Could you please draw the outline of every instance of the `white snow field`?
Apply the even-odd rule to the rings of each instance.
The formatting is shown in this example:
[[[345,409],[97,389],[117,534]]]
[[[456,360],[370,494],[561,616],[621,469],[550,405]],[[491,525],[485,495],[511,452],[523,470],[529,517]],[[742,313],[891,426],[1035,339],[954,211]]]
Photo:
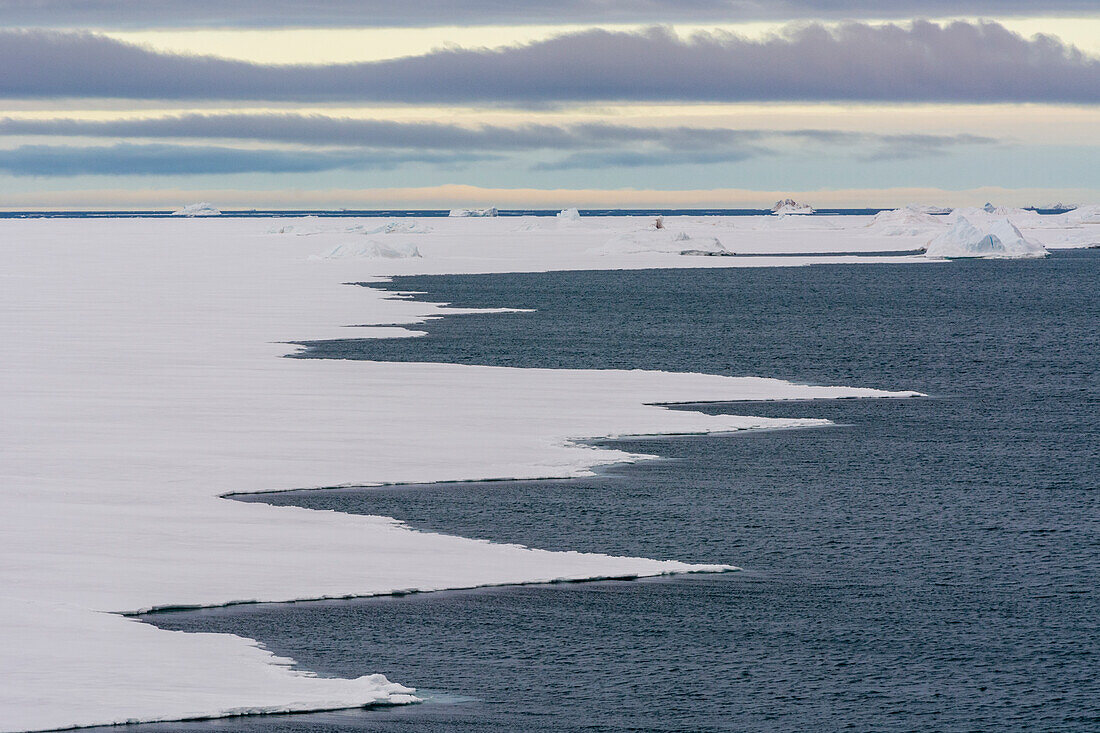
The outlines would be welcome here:
[[[653,403],[913,395],[852,387],[801,386],[776,380],[638,371],[575,371],[279,358],[295,349],[286,342],[358,336],[416,336],[415,323],[459,310],[347,284],[397,274],[665,267],[749,266],[930,261],[921,256],[690,257],[667,251],[600,252],[608,242],[645,238],[651,218],[443,218],[430,220],[213,218],[199,219],[0,219],[0,336],[6,346],[0,376],[0,730],[13,731],[409,702],[413,691],[376,676],[347,680],[314,677],[239,636],[166,632],[117,614],[153,608],[357,596],[418,590],[724,570],[682,562],[536,550],[410,530],[397,520],[228,501],[225,492],[444,480],[580,476],[598,464],[640,457],[574,443],[572,439],[632,434],[688,433],[822,424],[817,420],[784,420],[667,410]],[[665,225],[697,241],[717,240],[737,253],[903,251],[922,247],[932,235],[876,235],[868,217],[668,218]],[[1051,237],[1100,231],[1100,224],[1067,223],[1068,230],[1044,229]]]

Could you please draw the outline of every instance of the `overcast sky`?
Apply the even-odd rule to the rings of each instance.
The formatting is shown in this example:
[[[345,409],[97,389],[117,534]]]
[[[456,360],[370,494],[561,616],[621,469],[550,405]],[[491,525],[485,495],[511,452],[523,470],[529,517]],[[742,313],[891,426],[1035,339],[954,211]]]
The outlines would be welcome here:
[[[836,205],[907,203],[890,196],[918,195],[930,203],[983,203],[992,191],[1013,205],[1100,196],[1100,13],[1095,2],[1050,2],[1037,17],[1034,2],[891,2],[687,0],[567,0],[563,2],[332,1],[309,4],[287,1],[0,0],[0,208],[160,208],[214,195],[222,207],[297,206],[322,207],[329,190],[333,207],[433,207],[498,201],[556,206],[652,205],[664,190],[670,203],[694,191],[701,205],[766,205],[778,191]]]

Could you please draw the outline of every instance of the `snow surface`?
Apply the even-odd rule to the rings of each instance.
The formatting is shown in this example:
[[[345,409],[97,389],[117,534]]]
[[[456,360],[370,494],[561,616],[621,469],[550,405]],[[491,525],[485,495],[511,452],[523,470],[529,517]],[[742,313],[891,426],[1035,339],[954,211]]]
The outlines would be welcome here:
[[[179,210],[172,212],[172,216],[194,217],[215,216],[219,216],[222,212],[206,201],[188,205]]]
[[[868,217],[812,217],[801,230],[775,217],[670,217],[650,248],[649,217],[584,217],[583,225],[559,230],[554,219],[462,218],[447,219],[9,219],[0,221],[0,338],[10,346],[0,364],[0,634],[0,731],[409,702],[410,690],[377,677],[343,680],[312,677],[237,636],[166,632],[114,614],[154,608],[370,595],[404,591],[722,570],[720,566],[531,549],[411,530],[396,520],[225,500],[223,493],[379,483],[585,475],[597,464],[643,458],[574,441],[599,436],[705,432],[818,425],[824,421],[714,415],[661,408],[663,402],[906,396],[914,393],[797,385],[773,379],[636,371],[551,370],[278,358],[294,350],[289,341],[416,334],[416,323],[462,310],[347,284],[401,274],[898,262],[931,264],[925,257],[828,254],[912,250],[916,237],[876,235]],[[309,257],[362,241],[414,247],[423,257]],[[668,252],[718,246],[764,256],[683,257]],[[617,252],[593,252],[617,237],[629,244]]]
[[[993,218],[986,220],[976,219],[972,221],[964,216],[958,216],[950,227],[931,241],[926,248],[926,256],[932,258],[1029,258],[1044,257],[1050,254],[1042,245],[1025,237],[1015,225],[1006,217]]]

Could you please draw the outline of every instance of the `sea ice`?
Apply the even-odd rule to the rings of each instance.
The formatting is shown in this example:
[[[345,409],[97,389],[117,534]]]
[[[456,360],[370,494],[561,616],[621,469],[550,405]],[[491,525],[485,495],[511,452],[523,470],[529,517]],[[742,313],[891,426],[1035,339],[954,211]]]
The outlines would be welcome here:
[[[1086,206],[1082,206],[1061,215],[1066,223],[1071,225],[1090,224],[1100,224],[1100,205],[1090,205]]]
[[[776,419],[664,409],[652,403],[909,396],[915,393],[800,385],[772,379],[635,371],[515,369],[460,365],[285,359],[289,342],[416,333],[393,329],[464,310],[346,284],[402,274],[476,273],[647,267],[784,266],[817,263],[928,263],[926,257],[828,255],[832,253],[911,249],[911,242],[868,232],[869,217],[668,217],[659,232],[648,217],[584,217],[582,226],[515,229],[524,219],[408,221],[409,229],[377,233],[378,220],[180,219],[0,219],[1,340],[20,344],[0,361],[0,631],[0,731],[407,701],[409,690],[376,677],[347,680],[310,677],[237,636],[169,633],[114,614],[152,608],[382,594],[403,591],[721,570],[722,566],[531,549],[411,530],[395,520],[224,500],[222,493],[381,483],[584,475],[598,464],[641,457],[577,443],[576,439],[637,434],[690,433],[821,425],[821,420]],[[673,257],[669,254],[729,252],[724,245],[763,256]]]

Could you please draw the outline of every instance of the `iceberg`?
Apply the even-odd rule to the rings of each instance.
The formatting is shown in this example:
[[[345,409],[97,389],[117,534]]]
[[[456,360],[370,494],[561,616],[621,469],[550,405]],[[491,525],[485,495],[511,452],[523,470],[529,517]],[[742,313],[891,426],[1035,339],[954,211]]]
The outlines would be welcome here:
[[[1044,257],[1049,254],[1043,246],[1025,237],[1007,217],[983,222],[975,222],[960,216],[947,230],[935,238],[926,247],[925,256],[931,258],[951,259],[962,258],[1033,258]]]
[[[188,205],[176,211],[172,212],[172,216],[194,217],[207,216],[219,216],[222,212],[208,202],[200,202]]]
[[[449,217],[494,217],[498,216],[498,210],[494,207],[488,207],[490,208],[470,209],[462,208],[450,210]]]
[[[771,209],[772,214],[779,216],[798,215],[811,215],[815,213],[814,209],[808,205],[794,201],[793,199],[788,198],[776,202]]]
[[[557,214],[556,218],[561,221],[579,221],[581,217],[579,210],[576,208],[570,208],[568,209],[564,209]]]
[[[1072,211],[1078,208],[1078,206],[1074,204],[1067,204],[1059,202],[1042,205],[1029,208],[1044,210],[1057,213],[1064,213]]]

